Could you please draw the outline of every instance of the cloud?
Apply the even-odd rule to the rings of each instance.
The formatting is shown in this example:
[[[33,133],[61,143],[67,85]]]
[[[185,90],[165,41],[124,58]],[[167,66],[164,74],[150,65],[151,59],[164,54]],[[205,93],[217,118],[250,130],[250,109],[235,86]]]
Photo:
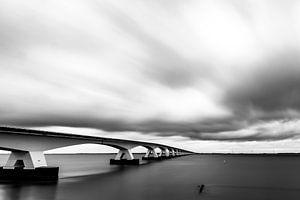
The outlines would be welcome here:
[[[300,69],[299,68],[299,54],[297,51],[291,52],[289,51],[281,54],[272,56],[273,57],[265,61],[261,66],[260,64],[260,69],[249,75],[242,80],[237,84],[229,88],[227,93],[226,102],[236,113],[238,115],[257,119],[264,118],[270,119],[275,118],[289,118],[298,117],[300,108],[299,99],[300,95],[299,84]]]
[[[211,1],[167,2],[153,1],[149,2],[77,1],[70,5],[59,1],[43,3],[34,0],[26,3],[5,1],[1,2],[0,36],[0,92],[0,120],[1,124],[34,127],[51,126],[86,127],[95,128],[110,132],[125,132],[130,131],[163,136],[180,136],[203,140],[236,141],[262,141],[281,140],[297,138],[299,118],[299,64],[300,24],[298,18],[300,4],[289,2],[284,4],[277,2],[271,5],[266,1],[257,2],[247,1],[240,3],[236,1]]]
[[[296,120],[281,120],[266,122],[261,122],[254,125],[249,126],[245,128],[233,131],[226,131],[218,132],[213,134],[209,133],[201,133],[198,137],[204,140],[213,140],[236,141],[272,141],[289,139],[298,138],[299,140],[300,127],[300,123],[298,119]]]

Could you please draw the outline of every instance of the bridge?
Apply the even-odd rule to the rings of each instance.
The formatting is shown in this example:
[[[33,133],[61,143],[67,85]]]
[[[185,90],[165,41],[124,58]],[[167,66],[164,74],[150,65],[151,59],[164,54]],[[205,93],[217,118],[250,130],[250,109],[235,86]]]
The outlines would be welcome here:
[[[106,145],[115,148],[119,150],[114,159],[110,159],[110,164],[125,165],[123,164],[136,165],[140,164],[139,159],[136,159],[132,153],[132,149],[138,146],[146,147],[147,151],[142,159],[147,160],[159,160],[192,154],[193,152],[178,148],[162,144],[129,140],[109,138],[72,134],[45,131],[10,127],[0,127],[0,150],[12,151],[5,165],[0,170],[0,178],[12,178],[24,177],[24,173],[27,169],[26,176],[36,177],[37,178],[42,176],[47,179],[47,177],[58,178],[58,167],[54,168],[49,167],[45,158],[44,151],[70,146],[82,144],[93,144]],[[161,149],[160,153],[157,153],[156,149]],[[14,172],[17,168],[18,173]],[[20,169],[24,170],[20,173]]]

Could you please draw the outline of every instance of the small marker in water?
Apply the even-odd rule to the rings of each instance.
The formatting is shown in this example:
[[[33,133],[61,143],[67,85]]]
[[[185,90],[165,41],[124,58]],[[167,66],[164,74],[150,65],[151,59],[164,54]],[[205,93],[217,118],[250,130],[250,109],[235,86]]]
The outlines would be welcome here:
[[[199,190],[199,194],[203,192],[204,188],[204,184],[200,184],[202,185],[198,185]]]

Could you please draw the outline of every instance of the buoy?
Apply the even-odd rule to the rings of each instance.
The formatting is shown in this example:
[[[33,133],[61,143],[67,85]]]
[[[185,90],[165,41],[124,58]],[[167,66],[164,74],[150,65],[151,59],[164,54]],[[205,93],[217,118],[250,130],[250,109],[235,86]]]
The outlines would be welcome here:
[[[203,192],[204,188],[204,184],[200,184],[202,185],[198,185],[199,190],[199,194]]]

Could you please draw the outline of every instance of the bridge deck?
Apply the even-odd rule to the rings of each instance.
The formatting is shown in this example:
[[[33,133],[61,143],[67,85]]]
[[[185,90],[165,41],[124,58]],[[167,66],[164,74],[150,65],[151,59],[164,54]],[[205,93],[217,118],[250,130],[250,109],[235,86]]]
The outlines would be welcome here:
[[[57,132],[53,132],[40,130],[27,129],[23,128],[8,127],[0,126],[0,133],[21,135],[40,136],[45,137],[64,138],[77,139],[86,141],[90,141],[102,143],[114,142],[125,143],[134,143],[138,145],[145,146],[149,145],[150,146],[156,146],[165,148],[176,148],[166,145],[155,143],[139,141],[131,140],[119,139],[102,137],[92,136],[74,134]],[[176,149],[184,151],[188,153],[188,151],[178,148],[177,147]]]

